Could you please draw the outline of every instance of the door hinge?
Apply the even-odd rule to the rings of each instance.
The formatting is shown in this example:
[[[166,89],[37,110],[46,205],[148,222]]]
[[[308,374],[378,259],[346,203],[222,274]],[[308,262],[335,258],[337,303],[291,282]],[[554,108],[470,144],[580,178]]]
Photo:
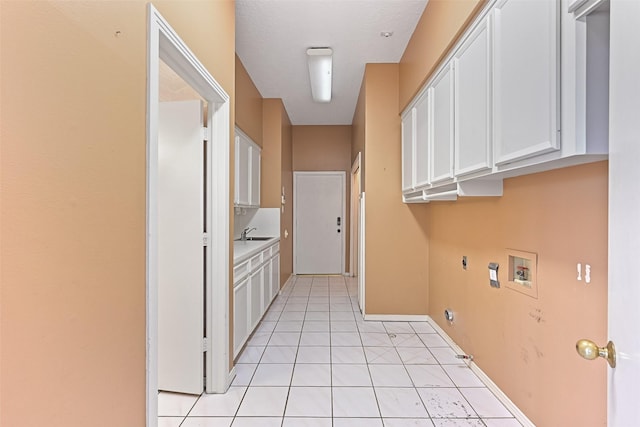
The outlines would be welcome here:
[[[203,233],[203,246],[208,246],[209,244],[209,238],[208,233]]]
[[[203,139],[204,141],[208,141],[209,139],[209,131],[208,127],[203,127]]]
[[[207,337],[204,337],[203,340],[203,346],[202,350],[203,352],[207,352],[208,350],[209,341]]]

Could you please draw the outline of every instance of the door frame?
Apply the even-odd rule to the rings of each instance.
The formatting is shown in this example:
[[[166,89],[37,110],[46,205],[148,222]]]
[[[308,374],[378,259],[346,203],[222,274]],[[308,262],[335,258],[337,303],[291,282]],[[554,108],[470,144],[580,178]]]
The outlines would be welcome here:
[[[341,216],[343,219],[343,225],[346,218],[346,205],[347,201],[346,196],[346,171],[293,171],[293,192],[294,198],[293,221],[293,233],[294,237],[293,242],[293,275],[297,274],[297,245],[296,241],[297,237],[297,209],[295,209],[295,200],[297,200],[297,177],[314,175],[329,176],[333,175],[341,177],[342,187],[342,193],[343,197],[342,202],[342,211]],[[345,260],[346,248],[346,241],[345,237],[346,233],[341,233],[342,244],[341,269],[341,274],[345,275],[345,268],[346,264]]]
[[[640,249],[637,239],[640,235],[640,226],[636,220],[640,204],[637,194],[637,179],[639,175],[636,163],[640,150],[638,143],[640,127],[637,118],[640,111],[639,91],[637,81],[640,70],[640,54],[635,41],[639,35],[640,3],[633,1],[618,1],[610,3],[609,146],[608,176],[609,180],[608,219],[609,246],[608,251],[608,338],[616,345],[617,359],[617,368],[611,368],[603,361],[597,361],[607,372],[608,381],[607,400],[607,417],[609,426],[637,425],[640,420],[640,409],[637,404],[637,381],[640,370],[640,339],[640,313],[637,308],[640,297],[640,287],[637,283],[635,261]],[[597,345],[607,345],[603,342]]]
[[[360,201],[360,195],[362,186],[361,183],[362,176],[361,171],[361,154],[359,151],[352,165],[351,172],[350,201],[350,235],[349,268],[349,273],[352,278],[359,274],[358,267],[358,254],[355,252],[359,252],[359,231],[360,209],[359,203]],[[356,174],[358,176],[357,183],[359,188],[355,188],[356,180]]]
[[[207,127],[204,135],[209,142],[206,163],[207,170],[217,172],[207,174],[206,207],[205,223],[208,236],[207,253],[205,261],[205,324],[207,336],[205,371],[206,375],[205,390],[209,393],[226,391],[234,374],[229,370],[229,286],[230,280],[229,213],[230,99],[226,93],[153,5],[148,4],[147,49],[147,95],[146,152],[147,169],[146,182],[146,386],[147,427],[157,427],[158,405],[158,347],[158,280],[157,276],[158,254],[157,226],[158,132],[159,86],[159,64],[161,59],[167,64],[207,102]]]
[[[366,259],[365,252],[366,247],[365,244],[366,233],[365,226],[366,222],[365,211],[366,204],[365,193],[363,190],[359,196],[360,205],[359,206],[360,210],[359,235],[360,233],[359,247],[358,268],[359,272],[358,279],[358,301],[362,316],[366,316],[366,288],[365,275],[366,271],[365,264]]]

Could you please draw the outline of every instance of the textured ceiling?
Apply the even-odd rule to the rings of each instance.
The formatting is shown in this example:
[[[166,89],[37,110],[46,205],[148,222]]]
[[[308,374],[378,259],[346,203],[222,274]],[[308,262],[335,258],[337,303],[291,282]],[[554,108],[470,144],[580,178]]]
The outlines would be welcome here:
[[[282,98],[293,125],[328,124],[351,124],[366,63],[398,63],[428,0],[236,0],[236,51],[263,98]],[[333,77],[332,100],[328,105],[312,102],[305,50],[310,47],[329,47],[333,49]],[[381,37],[380,32],[394,32],[392,37]]]

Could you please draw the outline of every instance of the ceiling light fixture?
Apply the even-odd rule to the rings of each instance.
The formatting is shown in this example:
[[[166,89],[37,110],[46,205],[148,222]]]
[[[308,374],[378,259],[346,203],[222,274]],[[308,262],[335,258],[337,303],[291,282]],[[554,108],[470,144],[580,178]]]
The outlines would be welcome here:
[[[384,31],[380,33],[380,35],[381,37],[388,38],[392,37],[394,33],[393,32],[385,31]]]
[[[308,48],[307,55],[312,95],[313,100],[317,102],[327,103],[331,101],[332,75],[332,49],[328,48]]]

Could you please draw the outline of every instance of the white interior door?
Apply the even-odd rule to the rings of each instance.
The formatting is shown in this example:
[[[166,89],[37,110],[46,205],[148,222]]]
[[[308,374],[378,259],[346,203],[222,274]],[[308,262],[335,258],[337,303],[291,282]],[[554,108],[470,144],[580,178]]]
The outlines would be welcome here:
[[[342,274],[344,270],[344,235],[348,230],[344,227],[345,213],[345,172],[294,172],[294,270],[296,274]]]
[[[640,169],[637,164],[640,156],[640,54],[637,43],[640,38],[640,1],[612,1],[610,5],[610,41],[611,45],[610,60],[609,209],[609,265],[608,326],[609,339],[614,342],[617,352],[617,365],[615,369],[608,368],[608,426],[640,426],[640,406],[638,402],[640,371],[640,281],[637,272],[637,265],[640,258],[640,194],[638,190],[640,181]]]
[[[159,106],[158,150],[158,368],[158,386],[160,390],[199,394],[203,392],[204,280],[203,229],[204,213],[204,176],[202,108],[201,101],[161,102]]]

